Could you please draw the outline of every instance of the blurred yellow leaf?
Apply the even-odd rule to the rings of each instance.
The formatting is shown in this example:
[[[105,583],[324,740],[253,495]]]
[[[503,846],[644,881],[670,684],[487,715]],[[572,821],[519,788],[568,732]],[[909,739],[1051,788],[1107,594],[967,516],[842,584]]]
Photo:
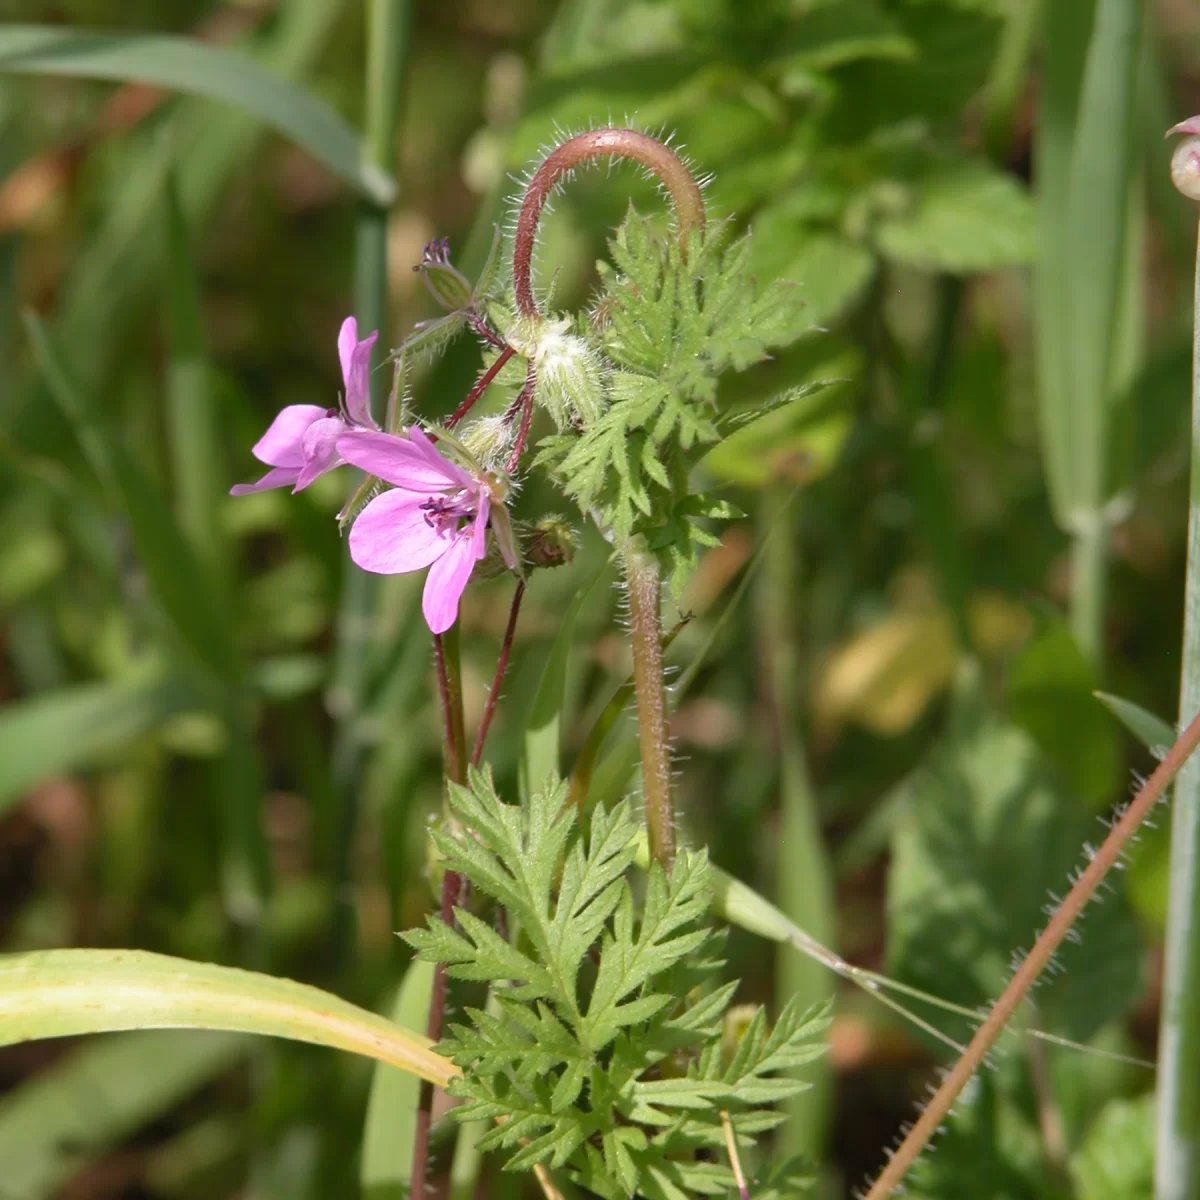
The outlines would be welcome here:
[[[943,606],[901,608],[841,646],[827,663],[814,690],[813,710],[817,725],[828,730],[851,720],[881,735],[898,735],[911,726],[932,700],[949,685],[959,654],[949,613]],[[968,616],[977,649],[986,656],[996,656],[1014,647],[1030,634],[1031,617],[1021,605],[997,593],[978,592],[969,599]]]

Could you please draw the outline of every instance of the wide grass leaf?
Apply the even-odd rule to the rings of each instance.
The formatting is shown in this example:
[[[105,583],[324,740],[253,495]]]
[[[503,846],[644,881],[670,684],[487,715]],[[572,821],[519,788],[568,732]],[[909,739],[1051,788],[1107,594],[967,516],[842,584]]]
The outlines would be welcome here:
[[[8,24],[0,28],[0,72],[57,75],[151,84],[222,101],[247,111],[300,146],[366,198],[387,205],[396,193],[393,179],[363,159],[355,132],[337,113],[315,96],[267,71],[242,53],[173,35],[108,32],[27,24]]]
[[[456,1072],[446,1060],[433,1052],[426,1038],[319,989],[283,978],[141,951],[65,949],[0,956],[0,1045],[80,1034],[158,1028],[212,1029],[273,1036],[345,1050],[384,1062],[444,1086]]]

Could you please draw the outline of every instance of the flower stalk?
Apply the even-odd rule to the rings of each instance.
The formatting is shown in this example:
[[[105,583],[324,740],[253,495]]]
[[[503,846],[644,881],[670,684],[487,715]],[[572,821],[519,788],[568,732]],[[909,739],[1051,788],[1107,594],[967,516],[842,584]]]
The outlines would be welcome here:
[[[564,176],[582,163],[601,157],[630,159],[644,166],[660,179],[670,194],[675,209],[679,237],[685,241],[692,228],[703,234],[705,227],[705,211],[700,187],[687,165],[677,153],[650,135],[631,129],[607,128],[589,131],[570,138],[547,155],[530,180],[524,195],[518,217],[513,252],[513,279],[517,308],[523,316],[536,318],[542,316],[532,290],[532,263],[538,224],[546,201]]]
[[[958,1059],[863,1200],[884,1200],[900,1187],[907,1172],[945,1120],[953,1104],[981,1064],[1007,1024],[1113,866],[1119,861],[1136,832],[1200,743],[1200,715],[1196,715],[1126,809],[1067,894]]]
[[[664,678],[663,638],[661,615],[661,577],[658,562],[645,547],[634,545],[626,548],[623,557],[628,593],[634,685],[642,766],[643,801],[651,857],[668,870],[673,862],[676,850],[675,825],[671,788],[669,739]]]

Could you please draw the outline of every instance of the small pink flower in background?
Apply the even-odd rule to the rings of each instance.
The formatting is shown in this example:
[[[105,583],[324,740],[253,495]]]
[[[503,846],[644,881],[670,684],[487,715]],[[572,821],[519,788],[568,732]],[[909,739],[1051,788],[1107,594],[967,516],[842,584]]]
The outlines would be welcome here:
[[[338,346],[345,388],[343,411],[311,405],[294,405],[283,408],[253,449],[254,456],[272,469],[254,483],[236,485],[231,490],[232,495],[242,495],[292,484],[294,492],[304,489],[322,474],[342,464],[336,448],[339,436],[357,427],[373,430],[378,428],[371,416],[369,383],[370,355],[378,336],[378,330],[359,342],[355,317],[349,317],[343,322],[339,335]]]
[[[452,626],[458,614],[459,601],[476,563],[485,556],[487,527],[496,502],[487,478],[474,476],[445,458],[422,430],[414,425],[405,436],[362,431],[344,433],[336,442],[340,457],[394,486],[368,503],[354,522],[348,539],[351,558],[361,569],[380,574],[404,573],[430,567],[423,594],[423,613],[431,631],[438,635]]]

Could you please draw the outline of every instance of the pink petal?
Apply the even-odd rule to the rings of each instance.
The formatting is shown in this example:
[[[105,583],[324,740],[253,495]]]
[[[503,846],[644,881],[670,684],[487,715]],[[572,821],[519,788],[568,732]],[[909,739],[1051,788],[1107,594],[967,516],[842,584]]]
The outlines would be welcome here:
[[[433,493],[463,486],[462,479],[471,480],[436,453],[432,461],[408,439],[389,434],[366,431],[351,431],[342,434],[337,443],[337,451],[343,459],[398,487],[422,493],[424,499]]]
[[[341,464],[343,460],[338,456],[337,445],[338,436],[346,431],[345,422],[339,417],[324,417],[310,425],[303,438],[304,464],[293,491],[303,490],[321,475]]]
[[[432,633],[439,634],[445,632],[456,620],[461,596],[473,570],[475,559],[473,544],[474,538],[463,530],[447,551],[433,563],[427,577],[423,594],[423,614]]]
[[[369,380],[371,351],[378,337],[377,330],[361,341],[357,340],[357,321],[352,315],[344,321],[339,334],[338,345],[345,390],[346,411],[355,424],[371,427],[375,426],[370,411],[370,385]]]
[[[428,522],[419,506],[421,498],[403,490],[386,492],[372,500],[356,518],[349,536],[349,547],[352,560],[364,570],[382,574],[399,574],[421,569],[446,553],[451,546],[455,535],[443,535]]]
[[[299,472],[298,468],[280,467],[274,467],[256,482],[239,484],[233,486],[230,490],[231,495],[238,496],[250,494],[269,489],[285,486],[295,485]]]
[[[460,486],[467,487],[474,491],[478,489],[478,483],[467,473],[444,457],[438,450],[434,443],[419,426],[414,425],[409,428],[409,438],[426,462],[452,472],[455,480]]]
[[[482,491],[479,498],[479,506],[471,533],[472,551],[476,560],[482,559],[487,553],[486,539],[489,511],[489,498]]]
[[[1175,125],[1168,130],[1165,136],[1184,133],[1193,134],[1200,134],[1200,115],[1197,115]]]
[[[327,410],[313,405],[293,405],[282,409],[251,451],[258,460],[274,467],[300,468],[304,465],[303,438],[309,426],[315,421],[327,416]]]

